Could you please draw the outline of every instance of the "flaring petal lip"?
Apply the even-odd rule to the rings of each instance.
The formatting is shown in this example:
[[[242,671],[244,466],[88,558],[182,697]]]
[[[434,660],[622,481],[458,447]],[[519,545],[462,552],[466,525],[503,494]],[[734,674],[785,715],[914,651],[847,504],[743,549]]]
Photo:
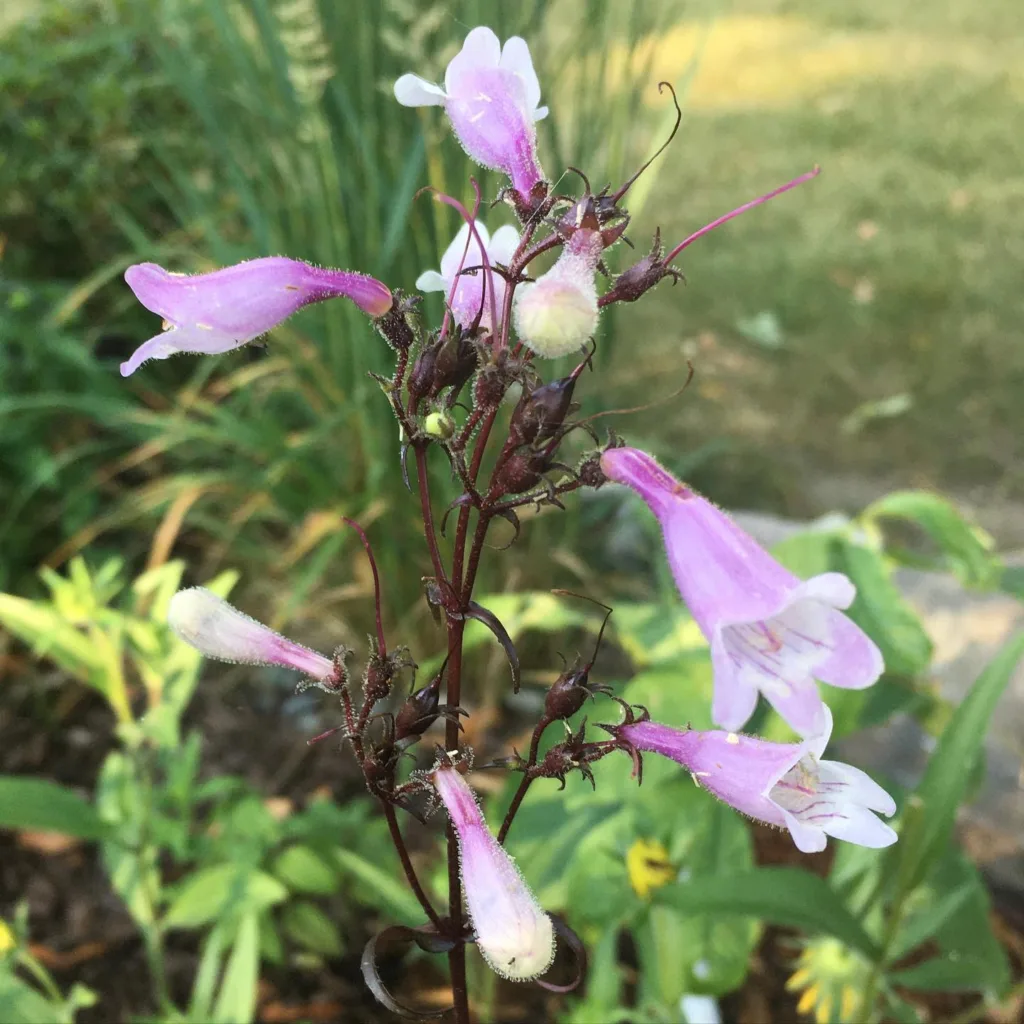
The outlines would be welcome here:
[[[322,268],[285,257],[264,257],[207,273],[192,275],[173,273],[153,263],[136,264],[125,271],[125,279],[142,305],[164,319],[166,332],[145,342],[120,369],[126,377],[149,358],[163,359],[179,352],[214,354],[228,351],[261,336],[307,304],[346,296],[372,317],[382,316],[392,308],[393,297],[385,284],[360,273]]]

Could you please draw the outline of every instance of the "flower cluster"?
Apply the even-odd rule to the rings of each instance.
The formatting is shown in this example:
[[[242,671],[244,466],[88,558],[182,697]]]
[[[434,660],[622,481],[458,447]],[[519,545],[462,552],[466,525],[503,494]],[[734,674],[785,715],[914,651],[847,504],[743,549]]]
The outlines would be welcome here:
[[[597,278],[630,219],[622,205],[636,174],[617,189],[579,195],[558,194],[538,162],[536,122],[548,114],[526,42],[480,27],[471,31],[438,85],[410,73],[395,82],[395,97],[405,106],[441,106],[470,158],[510,179],[500,194],[520,221],[489,233],[478,217],[480,191],[471,210],[451,196],[437,196],[458,211],[465,222],[439,263],[416,280],[417,289],[445,295],[444,323],[428,330],[413,309],[420,300],[356,272],[318,268],[286,257],[265,257],[206,274],[184,277],[148,263],[129,268],[125,277],[141,302],[164,319],[164,332],[143,344],[121,368],[124,375],[178,352],[225,353],[257,338],[309,303],[340,297],[356,302],[394,352],[394,374],[378,378],[400,428],[402,469],[412,454],[430,573],[424,580],[425,599],[448,633],[447,657],[435,677],[398,702],[395,682],[414,665],[405,647],[387,645],[372,546],[356,523],[373,571],[377,628],[360,681],[350,678],[344,647],[327,656],[284,638],[200,587],[182,591],[170,603],[170,624],[182,639],[212,659],[287,667],[340,700],[341,732],[386,815],[409,882],[430,923],[405,935],[428,951],[449,953],[456,1020],[467,1021],[464,944],[474,941],[493,970],[515,982],[541,978],[553,962],[556,933],[575,949],[572,931],[544,912],[503,845],[527,789],[537,779],[558,779],[577,771],[594,782],[590,765],[606,756],[626,754],[639,781],[645,752],[677,761],[705,790],[752,818],[789,830],[800,851],[822,850],[828,835],[870,847],[887,846],[896,836],[875,814],[893,815],[894,802],[877,784],[852,766],[822,758],[833,726],[818,683],[857,690],[875,683],[884,668],[878,648],[844,612],[856,596],[848,578],[833,572],[802,581],[776,562],[715,506],[669,474],[649,455],[612,438],[571,466],[560,460],[562,441],[579,427],[597,439],[587,422],[573,419],[575,389],[591,360],[601,307],[635,301],[676,270],[670,265],[686,247],[716,226],[814,176],[813,171],[715,220],[666,252],[657,233],[650,251],[600,290]],[[463,632],[470,618],[488,627],[507,653],[514,688],[520,683],[519,654],[500,619],[473,599],[473,587],[490,525],[498,517],[521,529],[517,510],[527,506],[562,508],[566,494],[611,483],[631,488],[658,518],[679,593],[708,641],[714,673],[713,719],[720,730],[672,729],[620,700],[625,720],[603,726],[611,738],[595,741],[567,724],[590,698],[610,690],[589,680],[594,659],[565,668],[547,694],[526,756],[514,753],[490,763],[520,773],[520,782],[499,832],[493,836],[463,772],[471,757],[461,738]],[[396,808],[421,817],[442,805],[448,816],[449,902],[442,914],[419,881],[396,819]],[[427,468],[428,454],[440,447],[461,488],[439,521],[456,518],[450,565],[442,555]],[[631,851],[630,879],[641,897],[675,877],[663,847],[647,844]],[[802,739],[784,744],[740,734],[761,694]],[[431,766],[400,782],[397,765],[435,723],[444,723],[444,744]],[[572,372],[545,382],[540,360],[575,354]],[[376,994],[394,1009],[367,949],[363,962]],[[551,724],[564,723],[564,738],[541,753],[542,734]],[[529,273],[538,256],[558,252],[546,273]],[[503,438],[496,452],[485,458],[491,440]]]

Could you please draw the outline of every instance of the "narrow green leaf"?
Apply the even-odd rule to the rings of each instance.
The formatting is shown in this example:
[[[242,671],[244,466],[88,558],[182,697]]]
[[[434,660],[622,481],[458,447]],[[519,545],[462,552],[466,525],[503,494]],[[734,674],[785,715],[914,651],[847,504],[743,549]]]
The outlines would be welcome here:
[[[889,962],[897,961],[934,935],[967,901],[976,892],[976,886],[969,882],[953,890],[918,914],[911,916],[901,928],[887,956]]]
[[[12,776],[0,776],[0,828],[43,830],[57,832],[89,840],[103,838],[109,829],[93,807],[76,793],[56,783],[41,779]]]
[[[276,858],[271,869],[272,873],[293,892],[326,895],[336,892],[339,887],[339,874],[309,847],[295,845],[286,849]]]
[[[987,963],[981,958],[962,955],[939,956],[902,970],[890,972],[887,976],[890,983],[918,990],[953,992],[984,991],[990,972]]]
[[[5,970],[0,976],[0,1019],[7,1024],[60,1024],[65,1019],[60,1007],[49,1002],[37,990]]]
[[[281,917],[282,925],[286,934],[295,942],[316,953],[329,957],[339,956],[343,951],[343,943],[341,935],[336,925],[324,912],[321,908],[307,901],[297,901],[284,906]]]
[[[769,867],[737,875],[701,878],[699,882],[664,887],[656,892],[654,900],[687,913],[730,913],[753,917],[775,924],[797,927],[807,932],[828,934],[874,959],[878,956],[877,946],[827,883],[817,876],[795,868]]]
[[[268,874],[240,865],[226,863],[200,870],[186,880],[171,905],[164,920],[165,928],[197,927],[214,920],[231,910],[260,910],[284,900],[288,892],[281,883]]]
[[[223,982],[215,1005],[213,1017],[215,1024],[248,1024],[255,1019],[259,962],[259,932],[257,911],[249,911],[242,918],[231,954],[228,960]]]
[[[422,924],[425,916],[421,907],[404,882],[350,850],[338,849],[333,852],[340,869],[363,886],[359,896],[365,901],[377,904],[403,923],[413,925]]]
[[[913,890],[942,851],[953,829],[957,810],[965,796],[972,769],[981,751],[992,714],[1024,651],[1024,632],[1009,641],[983,671],[967,696],[954,713],[932,754],[924,775],[912,799],[912,812],[892,855],[897,860],[900,890],[907,893]]]

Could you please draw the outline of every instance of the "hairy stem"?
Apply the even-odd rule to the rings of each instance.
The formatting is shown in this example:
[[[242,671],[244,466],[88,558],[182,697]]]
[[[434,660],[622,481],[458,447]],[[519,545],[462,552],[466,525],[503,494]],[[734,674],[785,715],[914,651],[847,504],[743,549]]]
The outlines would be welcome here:
[[[400,830],[395,813],[394,806],[387,801],[382,799],[381,801],[393,842],[400,859],[409,884],[427,916],[440,934],[443,930],[443,925],[431,902],[422,887]]]
[[[536,765],[539,749],[539,745],[543,734],[546,729],[554,720],[546,714],[538,723],[534,730],[526,768],[523,772],[523,776],[510,804],[497,837],[499,844],[504,843],[513,821],[533,779],[529,773],[529,769]]]

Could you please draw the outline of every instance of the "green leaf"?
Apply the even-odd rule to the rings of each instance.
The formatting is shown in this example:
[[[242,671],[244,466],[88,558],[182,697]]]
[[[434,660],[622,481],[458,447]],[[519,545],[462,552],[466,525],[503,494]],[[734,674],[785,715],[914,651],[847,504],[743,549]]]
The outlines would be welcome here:
[[[50,1002],[35,989],[0,965],[0,1019],[7,1024],[63,1024],[66,1018],[62,1012],[62,1008]]]
[[[1014,670],[1024,651],[1024,632],[1009,641],[983,671],[967,696],[956,710],[932,753],[923,777],[910,801],[900,840],[891,850],[898,867],[897,878],[901,892],[910,892],[916,887],[945,847],[953,828],[958,807],[965,797],[973,766],[979,757],[994,709],[1010,680]]]
[[[890,983],[903,986],[910,989],[947,992],[984,991],[990,974],[989,964],[982,958],[961,954],[949,954],[936,957],[905,969],[889,972],[887,978]]]
[[[911,915],[905,919],[887,956],[889,962],[896,962],[929,939],[969,900],[976,890],[973,884],[966,882],[943,896],[918,914]]]
[[[87,637],[49,605],[8,594],[0,594],[0,624],[32,648],[37,657],[47,657],[81,681],[87,682],[93,669],[98,663],[97,655]]]
[[[289,847],[278,856],[271,867],[271,872],[293,892],[326,895],[332,894],[338,890],[340,882],[337,872],[309,847],[295,845]]]
[[[827,883],[817,876],[795,868],[767,867],[740,874],[698,878],[689,883],[663,887],[655,892],[654,900],[686,913],[733,913],[757,918],[769,923],[796,927],[808,932],[828,934],[875,960],[878,955],[877,946]]]
[[[993,552],[994,542],[983,530],[970,524],[950,502],[936,494],[924,491],[900,491],[888,495],[871,504],[861,515],[867,521],[888,518],[912,522],[925,531],[947,560],[950,569],[968,586],[990,586],[997,580],[1001,566]]]
[[[284,886],[270,875],[243,865],[228,863],[205,868],[189,876],[181,886],[164,919],[164,926],[170,928],[194,928],[213,921],[229,912],[242,911],[257,911],[285,900],[288,894]]]
[[[0,828],[42,830],[56,832],[88,840],[101,839],[110,831],[94,807],[76,793],[56,783],[41,779],[12,776],[0,776]]]
[[[931,662],[932,644],[917,616],[906,602],[893,582],[882,556],[877,552],[842,538],[835,538],[836,568],[850,577],[857,589],[857,597],[847,613],[878,645],[884,658],[887,672],[910,676],[924,672]]]
[[[689,914],[664,903],[656,903],[649,907],[642,924],[635,932],[641,968],[640,1002],[676,1006],[686,992],[689,973],[686,969],[686,943],[694,934],[688,926]]]
[[[321,908],[307,901],[296,901],[284,906],[281,916],[282,926],[285,932],[293,941],[311,951],[329,957],[340,956],[343,951],[343,940],[337,927]]]
[[[333,854],[340,869],[364,887],[356,891],[361,902],[379,906],[403,924],[422,925],[425,915],[417,900],[409,890],[405,882],[383,870],[375,864],[350,850],[336,849]]]
[[[242,917],[235,941],[226,966],[224,978],[214,1009],[213,1018],[215,1024],[248,1024],[255,1019],[259,962],[259,932],[257,911],[251,910]]]

